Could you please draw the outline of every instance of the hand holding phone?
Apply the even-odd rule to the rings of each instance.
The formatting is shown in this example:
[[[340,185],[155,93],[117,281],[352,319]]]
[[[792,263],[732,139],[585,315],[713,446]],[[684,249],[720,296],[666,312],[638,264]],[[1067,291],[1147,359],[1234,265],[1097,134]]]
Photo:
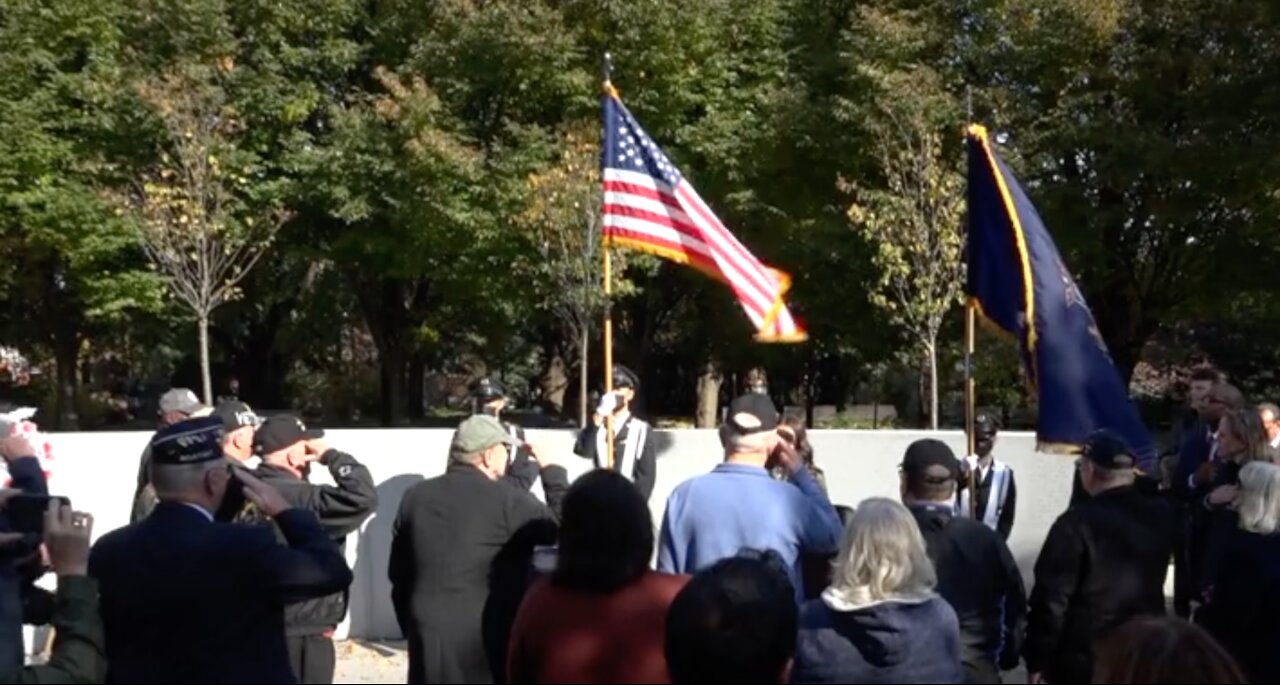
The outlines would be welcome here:
[[[93,523],[92,515],[82,512],[73,511],[69,504],[64,505],[65,498],[51,498],[44,516],[44,542],[50,564],[59,576],[86,576]]]
[[[46,513],[54,502],[70,510],[71,504],[69,498],[19,493],[9,496],[4,502],[4,510],[12,531],[25,534],[41,534],[45,533]]]

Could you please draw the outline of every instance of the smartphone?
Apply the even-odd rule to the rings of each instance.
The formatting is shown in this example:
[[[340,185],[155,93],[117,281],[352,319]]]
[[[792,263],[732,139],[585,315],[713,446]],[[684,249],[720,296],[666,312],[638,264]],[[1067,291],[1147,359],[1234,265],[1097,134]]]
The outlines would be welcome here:
[[[11,497],[5,505],[4,512],[10,523],[11,531],[18,533],[44,534],[44,516],[51,500],[57,500],[65,507],[70,507],[70,498],[59,496],[36,495],[23,493]]]

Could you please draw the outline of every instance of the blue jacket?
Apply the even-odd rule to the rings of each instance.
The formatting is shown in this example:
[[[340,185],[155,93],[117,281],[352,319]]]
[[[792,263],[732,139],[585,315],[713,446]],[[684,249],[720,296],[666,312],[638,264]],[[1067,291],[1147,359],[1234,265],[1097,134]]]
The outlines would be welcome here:
[[[24,662],[22,629],[23,623],[23,588],[26,583],[19,572],[12,567],[13,559],[0,555],[0,590],[0,676],[21,670]],[[12,460],[8,465],[11,488],[28,494],[47,495],[47,486],[41,465],[34,456]],[[0,510],[0,532],[9,532],[9,522]]]
[[[202,512],[179,503],[161,502],[146,519],[103,536],[90,551],[89,573],[99,581],[101,612],[105,631],[109,683],[295,683],[285,640],[284,606],[287,602],[329,595],[347,589],[353,577],[335,543],[326,534],[313,513],[292,508],[274,519],[290,545],[279,545],[270,527],[211,522]]]
[[[774,480],[765,468],[735,463],[721,463],[710,473],[687,480],[675,489],[668,499],[662,527],[657,570],[665,573],[692,574],[723,559],[737,555],[743,549],[774,550],[786,561],[798,601],[803,601],[804,591],[800,562],[802,553],[833,553],[837,548],[843,528],[835,509],[807,470],[796,472],[791,483]]]
[[[792,672],[792,683],[964,683],[965,677],[961,664],[959,628],[956,614],[942,598],[935,596],[922,602],[889,601],[847,611],[834,610],[822,599],[808,602],[801,609],[795,659]]]

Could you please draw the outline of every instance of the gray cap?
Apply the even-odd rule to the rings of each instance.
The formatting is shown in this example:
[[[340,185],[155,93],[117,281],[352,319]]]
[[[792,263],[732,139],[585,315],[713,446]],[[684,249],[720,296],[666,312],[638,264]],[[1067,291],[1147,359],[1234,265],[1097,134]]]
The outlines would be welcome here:
[[[493,417],[486,415],[475,415],[463,421],[459,426],[454,435],[451,448],[454,453],[467,454],[474,454],[491,448],[500,444],[511,446],[517,446],[521,444],[517,439],[510,435],[500,421]]]
[[[159,402],[160,413],[166,413],[175,412],[191,416],[206,409],[192,390],[185,388],[173,388],[162,395]]]

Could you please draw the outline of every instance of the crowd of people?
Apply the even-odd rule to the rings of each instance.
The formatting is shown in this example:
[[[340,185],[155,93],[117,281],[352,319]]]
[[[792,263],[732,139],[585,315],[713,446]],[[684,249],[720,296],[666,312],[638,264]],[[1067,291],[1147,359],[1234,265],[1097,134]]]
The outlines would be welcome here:
[[[476,413],[456,428],[445,473],[408,489],[397,508],[388,567],[392,605],[409,650],[408,683],[724,683],[997,683],[1023,664],[1030,683],[1263,683],[1280,674],[1272,607],[1280,579],[1280,416],[1272,404],[1248,408],[1241,393],[1209,370],[1196,373],[1189,410],[1159,474],[1140,474],[1135,453],[1115,434],[1099,430],[1081,447],[1072,504],[1052,525],[1038,557],[1030,594],[1007,543],[1016,519],[1014,471],[994,456],[999,426],[986,415],[976,421],[976,453],[961,459],[941,440],[919,439],[902,456],[898,497],[867,499],[851,509],[833,506],[803,427],[784,420],[766,394],[751,391],[730,403],[719,431],[724,463],[675,487],[656,526],[648,506],[658,465],[647,425],[629,411],[639,386],[634,374],[619,369],[619,391],[606,396],[575,449],[599,467],[570,484],[566,470],[502,416],[506,392],[491,378],[475,384]],[[1,682],[179,682],[328,683],[334,679],[333,632],[345,615],[352,575],[341,546],[377,508],[377,494],[369,470],[291,415],[262,420],[239,401],[206,408],[183,390],[162,401],[162,423],[143,456],[131,524],[89,544],[93,518],[49,498],[41,534],[0,532]],[[18,435],[0,440],[14,489],[0,492],[0,531],[9,531],[9,501],[47,493],[30,444]],[[23,621],[54,624],[57,634],[48,664],[23,667],[19,629]],[[58,574],[57,595],[43,596],[30,581],[49,569]],[[1171,560],[1175,568],[1175,600],[1169,612],[1164,587]],[[316,463],[328,468],[334,486],[309,482]]]

